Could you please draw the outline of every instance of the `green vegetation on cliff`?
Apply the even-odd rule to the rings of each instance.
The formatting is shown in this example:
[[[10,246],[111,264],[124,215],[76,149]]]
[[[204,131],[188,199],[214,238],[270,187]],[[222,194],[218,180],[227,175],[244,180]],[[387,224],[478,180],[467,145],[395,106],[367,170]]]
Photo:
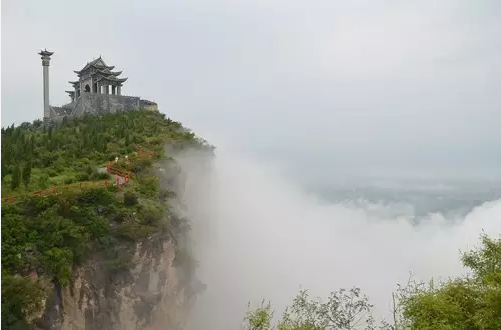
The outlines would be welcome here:
[[[112,160],[117,156],[134,154],[135,147],[141,147],[153,152],[160,158],[164,153],[164,141],[171,141],[173,148],[183,149],[187,144],[196,145],[203,143],[194,134],[183,129],[180,123],[164,118],[163,114],[157,112],[139,111],[103,116],[86,116],[73,119],[54,128],[45,129],[41,122],[37,121],[32,124],[24,123],[17,127],[2,128],[2,160],[1,164],[2,186],[2,195],[21,193],[27,191],[46,188],[51,186],[91,180],[99,178],[96,168],[105,165],[107,161]]]
[[[330,329],[343,330],[361,329],[368,330],[382,329],[389,330],[494,330],[501,329],[501,238],[496,239],[482,236],[482,247],[463,254],[461,258],[464,266],[470,269],[471,275],[447,280],[436,284],[432,280],[429,284],[410,282],[405,286],[399,286],[394,298],[393,316],[391,322],[383,322],[377,325],[373,316],[373,307],[366,296],[357,288],[332,292],[326,301],[310,298],[307,291],[301,291],[294,299],[292,304],[286,311],[276,327],[272,326],[273,311],[270,304],[262,304],[249,312],[246,318],[247,330],[326,330]]]
[[[52,281],[57,287],[70,284],[73,267],[84,262],[89,256],[99,254],[105,260],[111,274],[131,267],[132,255],[125,253],[136,242],[153,233],[170,233],[167,198],[172,194],[159,188],[158,178],[155,174],[153,164],[156,159],[166,158],[165,151],[166,142],[171,150],[179,150],[188,147],[206,147],[206,143],[177,123],[157,112],[136,111],[102,116],[86,116],[61,123],[55,127],[45,128],[40,121],[2,129],[2,260],[2,328],[28,329],[26,318],[39,311],[46,291],[43,282]],[[113,185],[113,178],[104,170],[109,160],[114,160],[117,155],[121,160],[117,165],[130,172],[130,180],[128,185],[119,189]],[[153,160],[140,153],[131,164],[123,162],[124,155],[134,156],[138,148],[152,152]],[[41,196],[32,192],[46,187],[58,193]],[[4,199],[8,196],[14,196],[14,202]],[[107,187],[102,180],[109,180]]]

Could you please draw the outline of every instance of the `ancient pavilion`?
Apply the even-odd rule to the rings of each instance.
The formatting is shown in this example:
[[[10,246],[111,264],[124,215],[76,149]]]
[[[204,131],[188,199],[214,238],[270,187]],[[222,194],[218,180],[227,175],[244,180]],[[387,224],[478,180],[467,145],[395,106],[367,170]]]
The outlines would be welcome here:
[[[59,121],[66,117],[71,117],[80,116],[86,113],[102,114],[143,109],[158,111],[158,107],[156,103],[139,97],[122,95],[122,89],[123,83],[129,78],[121,78],[122,71],[113,71],[115,67],[107,65],[101,57],[89,62],[80,71],[73,71],[78,75],[79,80],[68,82],[72,85],[73,89],[65,92],[70,95],[71,102],[61,106],[50,106],[49,99],[49,69],[51,57],[54,53],[44,50],[38,54],[42,56],[44,99],[44,121]]]
[[[73,101],[81,95],[81,91],[89,93],[106,94],[121,95],[121,90],[123,83],[129,78],[119,78],[123,71],[112,71],[115,66],[108,66],[101,57],[87,63],[80,71],[74,71],[78,76],[80,80],[68,82],[73,85],[74,91],[66,91],[70,96]]]

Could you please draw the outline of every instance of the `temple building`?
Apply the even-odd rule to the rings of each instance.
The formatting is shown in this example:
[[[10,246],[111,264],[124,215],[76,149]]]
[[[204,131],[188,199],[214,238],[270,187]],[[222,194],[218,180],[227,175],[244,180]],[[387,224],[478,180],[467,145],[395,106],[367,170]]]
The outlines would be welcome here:
[[[78,76],[80,80],[69,82],[74,87],[74,91],[66,91],[74,103],[75,97],[79,97],[82,91],[89,93],[97,93],[110,94],[110,86],[112,95],[121,95],[121,89],[123,84],[128,78],[119,78],[122,72],[120,71],[113,72],[114,66],[107,66],[100,56],[98,59],[88,63],[79,71],[74,71]]]
[[[111,113],[119,111],[129,111],[143,109],[158,111],[158,107],[156,103],[148,100],[144,100],[135,96],[128,96],[122,95],[122,91],[123,83],[129,79],[120,77],[123,71],[113,71],[115,67],[107,65],[101,57],[89,62],[80,71],[73,71],[78,75],[78,80],[69,82],[73,89],[66,91],[70,98],[70,102],[62,106],[58,107],[49,105],[49,72],[50,60],[53,53],[46,50],[39,52],[42,57],[44,90],[44,121],[61,120],[65,117],[71,117],[78,116],[88,113],[100,114]]]

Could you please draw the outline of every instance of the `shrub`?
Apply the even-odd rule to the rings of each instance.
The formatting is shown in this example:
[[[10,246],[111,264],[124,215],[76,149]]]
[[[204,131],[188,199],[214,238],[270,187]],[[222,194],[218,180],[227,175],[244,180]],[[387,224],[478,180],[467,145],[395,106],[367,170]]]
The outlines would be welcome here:
[[[2,299],[1,308],[1,325],[2,329],[28,329],[26,317],[40,311],[42,308],[43,299],[46,297],[46,293],[39,283],[31,281],[30,279],[18,276],[12,276],[2,271],[1,284]]]
[[[95,172],[90,176],[90,180],[96,181],[99,180],[108,180],[110,179],[110,175],[106,172]]]
[[[107,205],[112,203],[114,199],[113,194],[107,190],[103,188],[92,188],[94,189],[84,190],[82,193],[77,199],[78,203],[86,205]]]
[[[154,227],[150,226],[142,225],[132,222],[120,225],[117,229],[117,233],[122,237],[129,240],[133,241],[137,241],[146,237],[158,230]]]
[[[90,179],[90,178],[89,174],[85,173],[81,173],[77,175],[77,180],[80,182],[89,181]]]
[[[159,189],[158,193],[158,197],[160,201],[164,202],[168,200],[169,198],[173,198],[177,195],[175,193],[166,189]]]
[[[158,178],[154,176],[148,176],[141,178],[141,179],[139,187],[137,189],[140,193],[146,196],[151,197],[156,197],[158,190]]]
[[[156,226],[159,224],[162,219],[164,215],[164,210],[154,204],[149,205],[147,204],[142,204],[137,216],[141,219],[141,224],[147,225]]]
[[[138,173],[151,166],[152,165],[152,161],[149,159],[139,159],[135,161],[132,166],[132,172],[137,173]]]
[[[138,202],[138,198],[136,194],[132,192],[128,191],[127,190],[124,194],[124,205],[127,206],[132,206],[137,204]]]

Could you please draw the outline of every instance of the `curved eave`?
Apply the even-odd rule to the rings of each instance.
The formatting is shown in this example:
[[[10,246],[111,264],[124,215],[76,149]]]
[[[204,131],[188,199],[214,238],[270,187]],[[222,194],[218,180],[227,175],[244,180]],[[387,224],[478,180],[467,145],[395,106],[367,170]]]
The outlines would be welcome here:
[[[100,65],[92,64],[91,66],[99,70],[108,69],[106,70],[111,70],[115,68],[115,66],[108,66]]]
[[[115,76],[111,75],[110,76],[104,77],[101,78],[100,81],[118,82],[122,83],[126,81],[129,78],[116,78]]]
[[[98,69],[97,73],[99,73],[105,77],[106,77],[112,74],[113,73],[109,70],[105,69]]]
[[[107,70],[109,71],[99,70],[98,69],[98,73],[100,73],[104,75],[105,76],[112,76],[116,77],[122,74],[123,71],[118,71],[114,72]]]
[[[79,81],[69,81],[67,82],[73,85],[75,85],[79,84]]]
[[[113,76],[113,77],[114,78],[109,80],[116,81],[122,83],[126,81],[127,81],[128,78],[117,78]]]
[[[92,65],[79,71],[74,71],[77,75],[81,76],[83,73],[88,72],[91,68],[95,68],[99,70],[99,67],[97,66]]]
[[[90,67],[90,63],[88,61],[87,63],[82,69],[78,71],[79,73],[83,72],[89,68]]]
[[[47,51],[46,48],[45,50],[41,50],[39,54],[38,52],[39,55],[44,56],[50,56],[54,54],[54,52]]]
[[[75,93],[75,91],[65,91],[66,93],[71,94]]]

